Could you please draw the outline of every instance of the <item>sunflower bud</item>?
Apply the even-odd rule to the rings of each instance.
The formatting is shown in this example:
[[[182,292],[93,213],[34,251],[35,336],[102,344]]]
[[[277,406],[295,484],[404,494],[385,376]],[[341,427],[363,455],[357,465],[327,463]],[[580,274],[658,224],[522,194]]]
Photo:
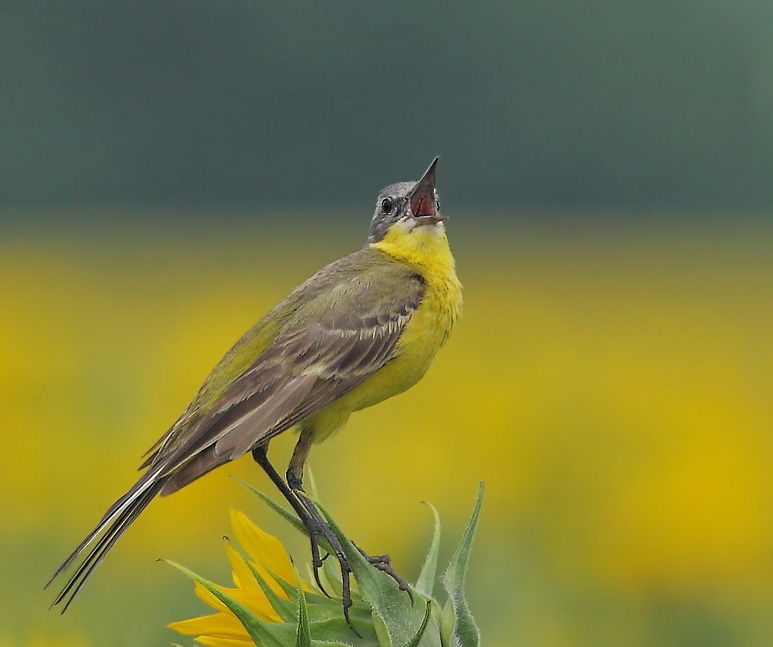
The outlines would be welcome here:
[[[173,623],[169,626],[182,634],[195,636],[198,644],[213,647],[410,647],[479,647],[479,632],[468,607],[464,593],[464,581],[473,538],[481,508],[484,487],[481,483],[471,519],[441,580],[447,596],[442,603],[433,596],[440,543],[440,525],[437,511],[431,506],[435,521],[432,541],[419,575],[409,594],[402,590],[394,579],[368,562],[321,505],[317,504],[341,543],[357,584],[350,612],[352,627],[347,624],[342,612],[341,581],[330,560],[324,561],[323,574],[331,598],[301,578],[280,541],[259,528],[241,512],[231,511],[231,525],[243,553],[228,545],[226,549],[233,571],[234,588],[217,585],[176,564],[168,562],[194,580],[196,594],[217,612],[211,615]],[[300,519],[261,493],[247,486],[300,531],[306,531]]]

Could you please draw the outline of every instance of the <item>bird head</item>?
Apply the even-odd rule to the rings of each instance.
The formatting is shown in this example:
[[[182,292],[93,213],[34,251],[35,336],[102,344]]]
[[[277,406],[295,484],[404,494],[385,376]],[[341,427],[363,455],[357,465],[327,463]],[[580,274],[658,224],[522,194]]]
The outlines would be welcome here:
[[[442,222],[448,218],[441,215],[438,195],[435,186],[435,171],[439,157],[435,157],[421,179],[415,182],[403,182],[390,185],[380,191],[368,234],[368,243],[379,242],[393,226],[398,225],[408,234],[422,227],[443,228]]]

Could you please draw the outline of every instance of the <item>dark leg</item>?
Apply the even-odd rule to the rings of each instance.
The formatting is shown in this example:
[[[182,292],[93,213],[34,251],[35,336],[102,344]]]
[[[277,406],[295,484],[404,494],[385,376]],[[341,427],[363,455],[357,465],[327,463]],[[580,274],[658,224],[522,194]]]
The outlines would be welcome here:
[[[317,538],[317,532],[312,532],[311,528],[313,521],[305,508],[283,480],[268,459],[266,446],[259,446],[252,451],[253,458],[263,469],[295,511],[309,532],[311,544],[312,559],[314,567],[315,578],[320,589],[327,595],[319,580],[317,573],[317,568],[322,565]]]
[[[301,502],[308,506],[307,510],[312,515],[319,513],[311,502],[306,498],[303,486],[303,476],[305,463],[312,445],[312,434],[310,430],[303,430],[294,450],[286,476],[287,483]],[[392,568],[389,555],[369,556],[361,549],[355,545],[357,549],[370,564],[389,575],[398,583],[400,589],[406,591],[413,602],[413,596],[407,581]]]
[[[342,599],[345,613],[348,621],[348,609],[351,605],[350,579],[351,569],[339,541],[326,521],[313,503],[306,495],[303,485],[303,479],[305,463],[312,445],[313,435],[313,429],[305,428],[301,432],[286,473],[286,480],[296,498],[304,507],[307,513],[329,544],[340,566],[342,578]],[[321,562],[313,564],[315,577],[319,583],[317,569],[321,566]]]
[[[286,475],[287,483],[292,490],[297,490],[301,492],[305,492],[303,488],[303,479],[305,463],[312,445],[312,432],[304,428],[300,434],[299,439],[294,449]]]
[[[303,508],[307,517],[321,534],[323,525],[327,527],[327,523],[320,519],[316,508],[309,509],[308,503],[302,485],[304,465],[312,444],[312,436],[309,430],[304,429],[301,432],[286,473],[286,482],[294,497]],[[317,542],[316,536],[310,532],[310,537],[312,544],[312,557],[314,577],[321,590],[325,592],[319,579],[318,570],[322,565],[322,561],[319,557],[319,552],[316,546]],[[308,529],[309,525],[304,522]]]
[[[316,582],[322,592],[327,595],[319,579],[318,570],[322,565],[317,537],[321,535],[326,539],[340,565],[342,577],[342,600],[343,610],[347,623],[355,634],[360,635],[353,626],[349,613],[349,609],[352,605],[350,585],[350,578],[351,570],[340,543],[330,527],[313,504],[305,495],[302,489],[290,489],[267,458],[267,446],[263,445],[256,448],[252,451],[254,459],[264,470],[296,512],[308,531],[311,545],[313,571]],[[303,456],[303,461],[308,453],[308,447]]]

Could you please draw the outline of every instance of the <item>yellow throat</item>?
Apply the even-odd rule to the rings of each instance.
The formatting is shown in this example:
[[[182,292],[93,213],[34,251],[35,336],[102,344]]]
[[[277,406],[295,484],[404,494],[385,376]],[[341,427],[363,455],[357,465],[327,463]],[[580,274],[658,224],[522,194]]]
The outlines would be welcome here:
[[[395,358],[360,385],[323,410],[307,423],[314,431],[314,443],[319,442],[327,438],[343,426],[351,413],[373,405],[408,389],[421,379],[438,350],[444,344],[461,313],[462,303],[461,285],[456,277],[454,261],[442,223],[410,229],[398,221],[389,229],[381,240],[370,244],[371,248],[384,252],[396,261],[410,265],[425,281],[426,289],[420,305],[399,340]]]
[[[451,329],[460,317],[462,308],[462,296],[461,285],[456,275],[454,258],[451,252],[443,223],[440,222],[432,226],[411,226],[403,222],[398,222],[391,226],[382,239],[375,243],[371,243],[371,247],[383,251],[395,259],[412,266],[423,278],[427,285],[427,291],[418,314],[429,315],[435,320],[422,323],[437,326],[443,332],[440,346],[445,341]]]
[[[432,226],[410,226],[403,222],[393,224],[379,242],[371,243],[371,247],[378,249],[401,261],[414,266],[429,283],[434,280],[445,281],[455,284],[459,291],[459,303],[457,309],[461,309],[461,287],[455,274],[455,261],[451,252],[443,223],[440,222]]]

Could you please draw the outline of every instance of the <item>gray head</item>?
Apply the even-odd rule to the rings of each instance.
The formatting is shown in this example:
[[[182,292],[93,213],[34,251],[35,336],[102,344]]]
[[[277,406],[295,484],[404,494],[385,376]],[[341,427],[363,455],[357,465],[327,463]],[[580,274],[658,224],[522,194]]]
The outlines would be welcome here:
[[[402,182],[388,186],[380,191],[376,204],[375,212],[370,225],[367,242],[372,243],[380,241],[393,224],[399,222],[405,223],[409,230],[419,226],[433,226],[447,218],[440,214],[440,208],[438,196],[435,187],[435,171],[439,157],[436,157],[432,162],[420,180],[416,182]]]

